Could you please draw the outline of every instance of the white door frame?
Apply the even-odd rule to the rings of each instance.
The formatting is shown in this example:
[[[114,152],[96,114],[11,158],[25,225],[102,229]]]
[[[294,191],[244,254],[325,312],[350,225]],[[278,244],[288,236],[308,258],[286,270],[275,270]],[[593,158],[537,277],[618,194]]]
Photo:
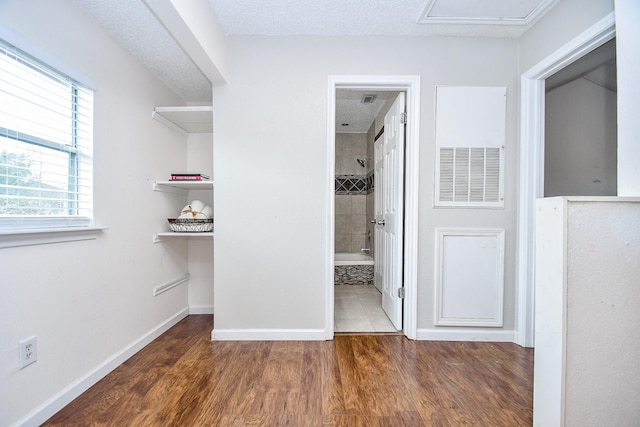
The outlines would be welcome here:
[[[405,147],[405,165],[404,248],[404,281],[405,293],[403,319],[403,333],[410,339],[416,339],[417,333],[417,259],[418,237],[418,199],[419,153],[420,95],[420,76],[405,76],[335,75],[328,78],[327,173],[327,216],[326,293],[325,304],[326,319],[325,323],[326,339],[333,339],[334,333],[334,260],[335,244],[334,240],[335,216],[335,128],[336,89],[357,89],[377,91],[406,91],[407,119]]]
[[[524,73],[521,78],[520,172],[518,220],[518,287],[516,343],[522,346],[534,347],[535,324],[534,313],[535,280],[534,276],[535,266],[535,200],[544,196],[544,157],[545,79],[615,37],[615,18],[612,12],[585,31]]]

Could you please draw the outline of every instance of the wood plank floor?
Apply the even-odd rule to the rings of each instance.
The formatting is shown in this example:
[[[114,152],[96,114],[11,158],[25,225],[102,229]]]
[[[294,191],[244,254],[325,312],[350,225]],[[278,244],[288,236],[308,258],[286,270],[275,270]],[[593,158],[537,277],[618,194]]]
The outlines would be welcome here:
[[[212,316],[201,315],[188,317],[142,350],[47,421],[46,426],[347,426],[532,426],[533,350],[506,343],[475,343],[411,341],[402,336],[364,335],[336,336],[333,341],[245,342],[218,342],[210,340]]]

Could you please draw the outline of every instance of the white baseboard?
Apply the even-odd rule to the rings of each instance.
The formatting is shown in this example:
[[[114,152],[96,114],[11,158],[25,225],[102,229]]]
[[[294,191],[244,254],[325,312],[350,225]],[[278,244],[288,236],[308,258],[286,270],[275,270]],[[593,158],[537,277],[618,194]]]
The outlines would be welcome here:
[[[223,341],[287,341],[298,340],[315,341],[326,340],[326,331],[323,329],[312,329],[308,330],[304,329],[228,329],[214,329],[212,332],[212,340]]]
[[[470,341],[493,342],[515,342],[515,331],[511,330],[491,330],[483,329],[479,330],[471,329],[463,329],[440,328],[436,329],[418,329],[416,340],[448,341]]]
[[[151,330],[134,342],[106,360],[102,364],[79,379],[34,409],[26,416],[17,422],[14,426],[27,427],[35,427],[39,426],[56,413],[132,356],[172,327],[188,315],[190,309],[184,308],[161,324]]]
[[[212,306],[190,306],[189,309],[189,315],[210,315],[214,314],[214,307]]]

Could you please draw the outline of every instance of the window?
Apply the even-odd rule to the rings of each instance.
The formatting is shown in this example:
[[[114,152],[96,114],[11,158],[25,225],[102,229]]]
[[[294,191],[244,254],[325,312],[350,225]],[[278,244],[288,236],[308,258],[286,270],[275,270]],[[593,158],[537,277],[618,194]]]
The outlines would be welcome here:
[[[13,46],[0,40],[0,230],[78,227],[93,225],[92,175],[93,91],[64,74],[46,65]]]

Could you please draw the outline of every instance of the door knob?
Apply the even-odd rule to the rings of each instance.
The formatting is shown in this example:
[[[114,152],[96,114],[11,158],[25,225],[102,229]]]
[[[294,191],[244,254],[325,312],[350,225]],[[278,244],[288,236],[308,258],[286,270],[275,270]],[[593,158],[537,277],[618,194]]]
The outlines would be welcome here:
[[[378,220],[377,224],[380,225],[384,226],[385,225],[385,221],[383,218],[382,220]]]

